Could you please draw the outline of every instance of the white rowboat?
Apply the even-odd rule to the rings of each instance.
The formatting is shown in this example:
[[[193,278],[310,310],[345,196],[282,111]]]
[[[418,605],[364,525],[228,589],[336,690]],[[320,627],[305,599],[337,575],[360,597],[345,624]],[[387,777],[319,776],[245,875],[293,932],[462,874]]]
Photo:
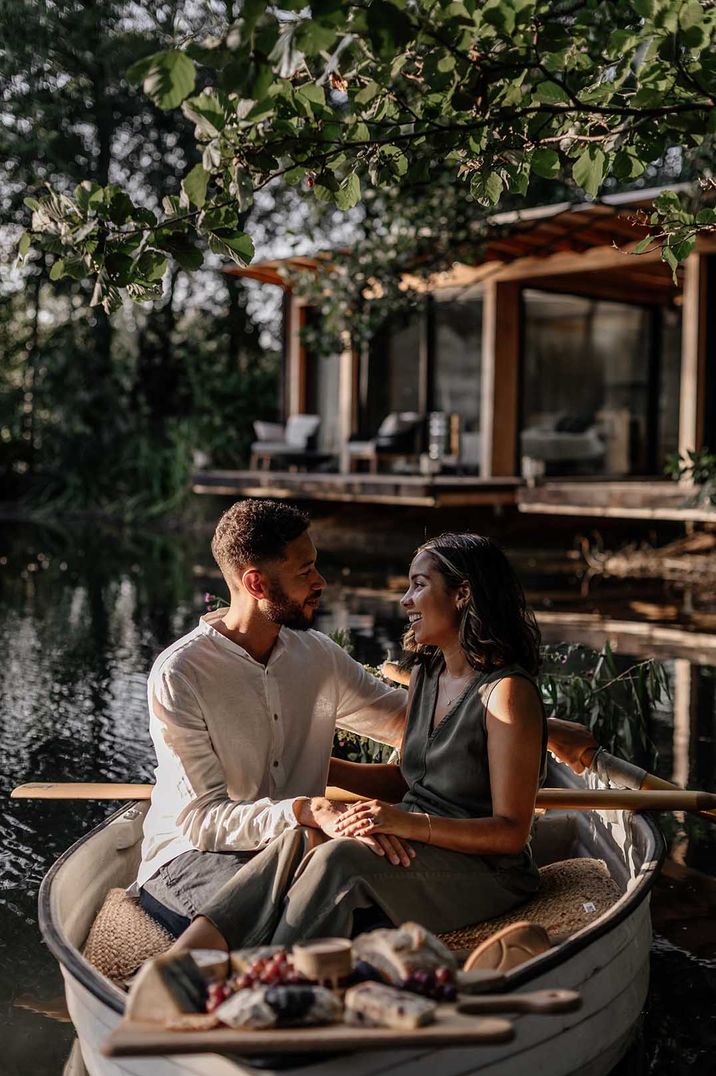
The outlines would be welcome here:
[[[664,856],[664,841],[651,817],[624,811],[550,811],[537,820],[533,847],[539,865],[582,856],[604,860],[622,895],[614,906],[547,952],[505,974],[504,991],[531,991],[556,987],[580,991],[583,1005],[575,1012],[546,1015],[513,1015],[515,1038],[504,1044],[379,1050],[329,1057],[292,1057],[291,1076],[376,1076],[389,1072],[391,1076],[467,1076],[472,1073],[507,1076],[606,1076],[628,1049],[648,991],[650,938],[649,893]],[[61,965],[69,1011],[76,1030],[85,1067],[91,1076],[251,1076],[259,1070],[257,1063],[209,1052],[141,1057],[106,1057],[102,1048],[121,1019],[126,995],[85,960],[80,950],[109,889],[128,886],[136,876],[146,803],[134,803],[119,810],[67,851],[47,874],[40,891],[40,925],[46,944]],[[593,773],[579,778],[563,765],[550,764],[549,784],[568,788],[601,787]],[[286,1072],[286,1058],[272,1065],[269,1058],[259,1066],[262,1073]]]

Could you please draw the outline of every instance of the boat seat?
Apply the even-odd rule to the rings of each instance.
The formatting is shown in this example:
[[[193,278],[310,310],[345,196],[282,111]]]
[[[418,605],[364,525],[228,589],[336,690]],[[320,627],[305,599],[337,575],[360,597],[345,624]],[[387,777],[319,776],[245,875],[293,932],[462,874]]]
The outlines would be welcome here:
[[[582,857],[552,863],[540,868],[540,885],[537,894],[530,900],[505,915],[481,922],[468,927],[438,936],[453,951],[471,950],[502,928],[512,923],[525,920],[539,924],[545,928],[553,941],[575,933],[591,923],[615,904],[622,894],[617,883],[610,875],[604,860]]]
[[[621,896],[620,886],[610,877],[605,861],[589,858],[577,858],[553,863],[540,868],[540,887],[536,896],[506,915],[441,935],[441,940],[453,951],[471,950],[504,926],[522,920],[541,924],[553,939],[574,933],[588,925],[610,908]],[[168,949],[174,939],[125,890],[116,888],[109,891],[89,933],[83,952],[85,958],[102,973],[119,985],[125,985],[145,960]]]

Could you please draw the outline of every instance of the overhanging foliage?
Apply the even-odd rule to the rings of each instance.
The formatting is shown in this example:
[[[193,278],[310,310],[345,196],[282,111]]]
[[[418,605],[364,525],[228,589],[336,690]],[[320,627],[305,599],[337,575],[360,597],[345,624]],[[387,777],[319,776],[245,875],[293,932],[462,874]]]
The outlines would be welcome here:
[[[317,0],[308,9],[301,0],[284,0],[280,9],[259,0],[245,0],[240,19],[221,36],[141,57],[127,73],[161,109],[181,108],[193,127],[202,158],[184,178],[181,195],[164,198],[163,214],[136,205],[120,187],[80,183],[73,197],[53,193],[27,202],[33,212],[31,233],[21,239],[20,252],[26,254],[33,242],[56,257],[55,276],[91,276],[96,280],[93,301],[114,310],[124,292],[137,301],[157,295],[168,256],[190,271],[201,263],[202,244],[242,266],[252,259],[254,244],[239,224],[257,190],[278,179],[307,187],[318,200],[347,211],[358,203],[366,186],[395,190],[429,183],[436,168],[448,169],[469,200],[489,209],[506,193],[525,196],[534,178],[569,184],[594,198],[608,175],[623,183],[634,181],[672,145],[695,151],[716,129],[715,6],[696,0],[562,0],[371,0],[359,3]],[[683,206],[674,193],[659,197],[649,222],[672,271],[693,248],[697,231],[715,228],[716,210]]]

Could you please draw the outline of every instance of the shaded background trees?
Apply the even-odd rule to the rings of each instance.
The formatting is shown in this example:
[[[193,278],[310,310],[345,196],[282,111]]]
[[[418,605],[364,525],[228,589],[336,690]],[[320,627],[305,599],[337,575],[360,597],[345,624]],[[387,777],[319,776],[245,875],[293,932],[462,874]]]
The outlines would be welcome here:
[[[187,487],[193,452],[201,448],[218,465],[241,461],[251,439],[251,418],[273,417],[278,393],[275,342],[253,322],[246,285],[219,272],[218,258],[192,277],[173,264],[160,301],[123,310],[110,319],[101,306],[90,308],[87,283],[77,280],[50,281],[51,261],[42,253],[30,257],[22,270],[11,269],[26,194],[40,193],[47,181],[57,190],[71,190],[82,180],[124,184],[139,203],[154,209],[164,195],[178,193],[181,178],[197,156],[191,125],[178,112],[163,112],[127,84],[124,72],[137,57],[163,47],[182,34],[211,31],[213,8],[184,2],[135,4],[127,0],[56,3],[20,1],[0,8],[0,83],[3,87],[0,133],[0,253],[3,269],[0,291],[0,499],[19,498],[83,508],[154,510],[176,504]],[[274,211],[271,203],[254,211],[257,218]],[[217,16],[232,17],[223,4]]]

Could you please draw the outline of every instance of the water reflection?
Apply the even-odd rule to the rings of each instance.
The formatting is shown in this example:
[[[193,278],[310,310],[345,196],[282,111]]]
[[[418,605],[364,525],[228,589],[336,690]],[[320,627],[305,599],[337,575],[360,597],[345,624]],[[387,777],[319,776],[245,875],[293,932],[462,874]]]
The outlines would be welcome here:
[[[5,524],[0,537],[0,735],[2,749],[0,827],[0,1002],[1,1072],[6,1076],[61,1073],[72,1043],[72,1026],[59,1021],[62,984],[56,965],[43,948],[36,925],[36,898],[40,880],[55,858],[109,812],[111,804],[7,801],[12,786],[31,779],[141,781],[150,779],[154,762],[147,730],[145,688],[147,671],[157,651],[193,626],[204,607],[203,592],[220,590],[215,578],[193,566],[206,563],[206,536],[118,533],[92,526],[77,529]],[[687,632],[641,638],[629,624],[617,625],[637,590],[627,579],[628,601],[610,583],[604,604],[591,592],[585,601],[572,559],[542,575],[540,558],[523,556],[521,565],[548,641],[582,641],[601,646],[605,622],[623,666],[658,649],[667,664],[673,703],[652,714],[650,732],[659,749],[658,772],[666,778],[708,789],[715,785],[716,639],[702,635],[692,653]],[[692,1064],[708,1059],[716,1037],[710,1005],[714,985],[716,941],[716,891],[694,882],[693,869],[713,875],[715,828],[697,819],[663,817],[674,859],[655,899],[655,920],[661,939],[654,949],[653,984],[645,1025],[644,1070],[678,1072],[681,1056]],[[325,558],[321,565],[331,584],[317,625],[323,630],[351,629],[357,659],[373,663],[397,654],[404,623],[398,603],[405,565],[388,566],[378,575]],[[672,1004],[676,985],[680,996],[675,1009]],[[649,600],[664,602],[654,589]]]

